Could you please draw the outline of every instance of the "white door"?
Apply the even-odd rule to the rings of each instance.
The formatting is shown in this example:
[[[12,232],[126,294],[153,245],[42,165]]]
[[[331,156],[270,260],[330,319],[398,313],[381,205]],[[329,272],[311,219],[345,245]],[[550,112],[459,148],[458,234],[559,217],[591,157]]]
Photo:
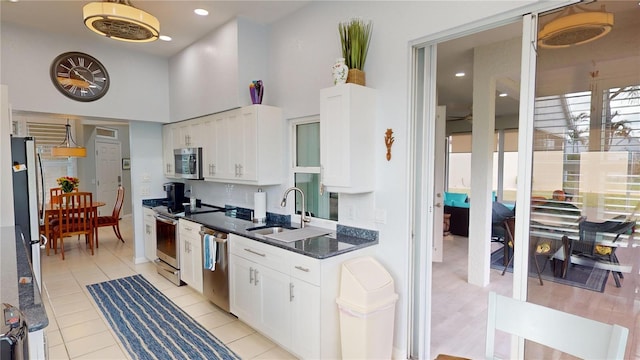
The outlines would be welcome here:
[[[435,154],[434,165],[434,195],[435,203],[433,215],[434,216],[433,227],[433,240],[432,244],[433,250],[433,262],[443,262],[443,227],[444,205],[444,189],[446,145],[445,139],[446,133],[446,110],[445,106],[438,106],[436,112],[434,154]]]
[[[121,160],[121,146],[120,142],[111,142],[96,140],[96,193],[94,197],[94,201],[104,202],[106,205],[98,208],[98,215],[103,216],[111,214],[115,203],[118,186],[122,183]]]

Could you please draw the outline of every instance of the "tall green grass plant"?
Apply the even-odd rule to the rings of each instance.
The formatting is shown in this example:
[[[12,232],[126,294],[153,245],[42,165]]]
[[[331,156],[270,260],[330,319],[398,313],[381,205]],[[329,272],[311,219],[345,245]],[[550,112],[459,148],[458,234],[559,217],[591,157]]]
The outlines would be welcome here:
[[[371,38],[372,25],[371,21],[366,22],[361,19],[354,18],[346,22],[339,23],[338,27],[342,48],[342,54],[345,59],[345,63],[349,69],[357,69],[362,71],[366,60]]]

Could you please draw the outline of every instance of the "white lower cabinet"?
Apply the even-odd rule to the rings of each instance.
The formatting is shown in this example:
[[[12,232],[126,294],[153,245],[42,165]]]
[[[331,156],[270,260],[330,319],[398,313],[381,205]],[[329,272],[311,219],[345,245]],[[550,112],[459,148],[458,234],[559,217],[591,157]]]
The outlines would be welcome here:
[[[373,255],[373,246],[326,259],[319,260],[230,233],[229,237],[230,261],[230,311],[241,320],[302,359],[340,358],[340,333],[338,309],[335,301],[338,295],[342,262],[358,256]]]
[[[156,240],[156,234],[155,213],[153,210],[145,207],[143,207],[144,227],[144,250],[145,256],[149,261],[153,261],[157,258],[156,251],[157,247]]]
[[[280,272],[264,266],[258,266],[254,273],[254,282],[255,286],[258,290],[259,303],[261,307],[258,312],[259,329],[270,336],[273,340],[279,343],[288,344],[291,334],[290,320],[291,316],[289,309],[289,285],[290,281],[289,276]]]
[[[197,291],[203,294],[203,265],[202,244],[199,232],[201,227],[200,224],[183,219],[179,219],[179,226],[180,252],[180,279],[186,283]]]
[[[291,351],[305,359],[321,359],[320,342],[321,338],[320,329],[321,321],[320,316],[320,298],[321,294],[320,287],[292,277],[291,280],[291,322],[292,332]]]

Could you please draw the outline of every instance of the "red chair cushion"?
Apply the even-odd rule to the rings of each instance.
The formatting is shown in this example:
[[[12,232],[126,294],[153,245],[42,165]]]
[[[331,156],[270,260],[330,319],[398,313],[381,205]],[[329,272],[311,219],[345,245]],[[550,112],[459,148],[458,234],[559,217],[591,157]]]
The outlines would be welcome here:
[[[102,225],[111,224],[117,223],[118,221],[117,219],[111,216],[99,216],[101,217],[97,217],[97,222],[98,226]]]

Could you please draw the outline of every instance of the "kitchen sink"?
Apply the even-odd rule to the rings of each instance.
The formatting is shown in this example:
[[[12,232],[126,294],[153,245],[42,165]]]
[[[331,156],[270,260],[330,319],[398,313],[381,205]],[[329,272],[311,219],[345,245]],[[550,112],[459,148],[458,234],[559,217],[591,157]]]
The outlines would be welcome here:
[[[263,235],[274,234],[280,233],[285,231],[292,230],[292,228],[285,227],[279,226],[271,226],[267,227],[259,227],[247,229],[247,231],[250,231],[251,233]]]

